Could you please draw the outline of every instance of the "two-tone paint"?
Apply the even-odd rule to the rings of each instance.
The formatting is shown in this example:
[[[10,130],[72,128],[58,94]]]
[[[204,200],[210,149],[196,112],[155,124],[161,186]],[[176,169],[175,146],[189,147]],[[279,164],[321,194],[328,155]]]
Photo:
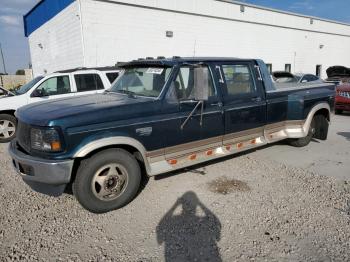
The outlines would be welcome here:
[[[134,98],[121,94],[111,93],[97,94],[92,96],[74,97],[40,104],[30,105],[18,111],[19,125],[23,126],[12,146],[12,156],[16,157],[15,149],[28,156],[46,161],[71,161],[72,165],[78,160],[87,157],[104,148],[121,147],[133,153],[144,165],[148,175],[152,176],[239,152],[288,138],[301,138],[308,134],[312,119],[317,114],[323,114],[329,121],[334,105],[334,85],[329,83],[279,90],[275,88],[265,65],[261,60],[225,58],[174,58],[157,60],[134,61],[125,65],[127,67],[143,65],[155,66],[164,65],[174,68],[169,78],[158,98]],[[175,79],[180,66],[189,63],[201,63],[207,65],[210,69],[217,94],[205,102],[202,125],[200,125],[200,111],[196,112],[182,130],[181,126],[194,107],[169,100],[167,95],[171,84]],[[226,85],[222,78],[222,64],[246,64],[251,68],[256,86],[256,92],[249,95],[237,97],[228,95]],[[48,126],[60,129],[64,143],[64,151],[59,153],[46,153],[34,151],[22,141],[27,136],[31,126]]]

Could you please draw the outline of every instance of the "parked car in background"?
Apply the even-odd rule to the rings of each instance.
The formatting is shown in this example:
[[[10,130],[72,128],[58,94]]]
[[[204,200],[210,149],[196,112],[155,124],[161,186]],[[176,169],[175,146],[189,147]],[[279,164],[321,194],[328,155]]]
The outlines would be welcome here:
[[[14,95],[14,93],[6,89],[1,86],[0,87],[0,98],[4,96],[11,95],[9,96]]]
[[[102,68],[83,68],[61,71],[43,76],[39,76],[23,86],[13,93],[9,92],[0,97],[0,143],[8,142],[14,138],[16,134],[17,121],[15,115],[17,109],[25,105],[33,103],[74,96],[92,94],[103,92],[110,87],[112,82],[118,77],[120,71],[115,67],[106,67]]]
[[[349,68],[342,66],[334,66],[330,67],[326,70],[328,78],[326,80],[327,82],[331,82],[337,84],[336,89],[335,108],[335,112],[336,114],[340,114],[344,111],[350,111],[350,68]]]
[[[275,82],[278,83],[323,83],[324,81],[318,77],[314,75],[310,74],[306,74],[300,73],[293,74],[289,72],[281,71],[276,71],[272,73],[272,76]]]
[[[328,78],[325,80],[328,82],[332,82],[338,85],[342,85],[344,83],[349,83],[350,81],[350,68],[349,68],[342,66],[331,66],[333,67],[329,67],[326,71]]]
[[[143,169],[148,176],[157,175],[247,150],[285,139],[293,146],[300,147],[308,145],[313,138],[327,140],[330,112],[334,110],[335,84],[326,83],[315,85],[297,86],[282,90],[276,90],[264,61],[254,59],[210,58],[182,58],[177,57],[170,59],[152,59],[127,63],[123,65],[124,70],[107,93],[90,96],[84,96],[30,105],[20,108],[17,113],[19,125],[18,134],[9,147],[9,151],[18,174],[35,190],[44,193],[60,195],[68,184],[72,183],[75,197],[84,207],[92,212],[102,213],[124,206],[135,197],[139,189]]]
[[[336,114],[340,114],[344,111],[350,111],[350,83],[344,83],[340,85],[339,84],[336,88],[335,111]]]

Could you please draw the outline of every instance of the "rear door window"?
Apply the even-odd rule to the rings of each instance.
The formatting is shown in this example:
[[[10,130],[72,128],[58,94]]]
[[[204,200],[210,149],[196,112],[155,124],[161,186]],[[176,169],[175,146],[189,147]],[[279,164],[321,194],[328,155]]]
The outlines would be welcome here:
[[[250,69],[249,65],[239,64],[233,64],[229,65],[222,65],[222,68],[224,75],[228,95],[240,95],[256,93],[256,87],[252,73]]]
[[[75,80],[77,89],[77,92],[84,92],[89,91],[105,89],[102,81],[99,75],[97,74],[77,74],[75,75],[74,76]]]
[[[109,72],[111,73],[106,73],[106,75],[110,83],[113,83],[115,80],[119,75],[119,73],[117,72]]]

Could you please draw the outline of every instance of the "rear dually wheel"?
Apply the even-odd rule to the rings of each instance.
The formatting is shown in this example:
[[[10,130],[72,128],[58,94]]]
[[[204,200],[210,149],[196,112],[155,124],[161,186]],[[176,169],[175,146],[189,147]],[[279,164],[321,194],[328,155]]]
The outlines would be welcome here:
[[[316,132],[316,128],[315,119],[314,117],[313,119],[310,126],[308,133],[309,134],[305,137],[294,139],[289,139],[289,144],[295,147],[304,147],[308,145],[311,141]]]

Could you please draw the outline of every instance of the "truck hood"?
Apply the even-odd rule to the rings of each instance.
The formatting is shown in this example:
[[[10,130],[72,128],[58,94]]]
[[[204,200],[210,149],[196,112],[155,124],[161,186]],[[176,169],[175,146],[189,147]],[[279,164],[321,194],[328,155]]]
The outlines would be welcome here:
[[[98,94],[78,96],[56,100],[31,104],[20,108],[16,113],[19,120],[28,124],[39,126],[59,126],[62,128],[73,127],[120,120],[127,119],[135,116],[148,109],[152,110],[154,108],[153,104],[160,101],[150,98],[145,98],[141,97],[133,98],[126,95],[113,93],[104,93],[102,94]],[[151,106],[145,106],[148,102]]]
[[[326,71],[328,78],[331,78],[338,77],[340,78],[347,77],[345,78],[350,77],[350,68],[349,68],[342,66],[331,66],[333,67],[329,67]]]

